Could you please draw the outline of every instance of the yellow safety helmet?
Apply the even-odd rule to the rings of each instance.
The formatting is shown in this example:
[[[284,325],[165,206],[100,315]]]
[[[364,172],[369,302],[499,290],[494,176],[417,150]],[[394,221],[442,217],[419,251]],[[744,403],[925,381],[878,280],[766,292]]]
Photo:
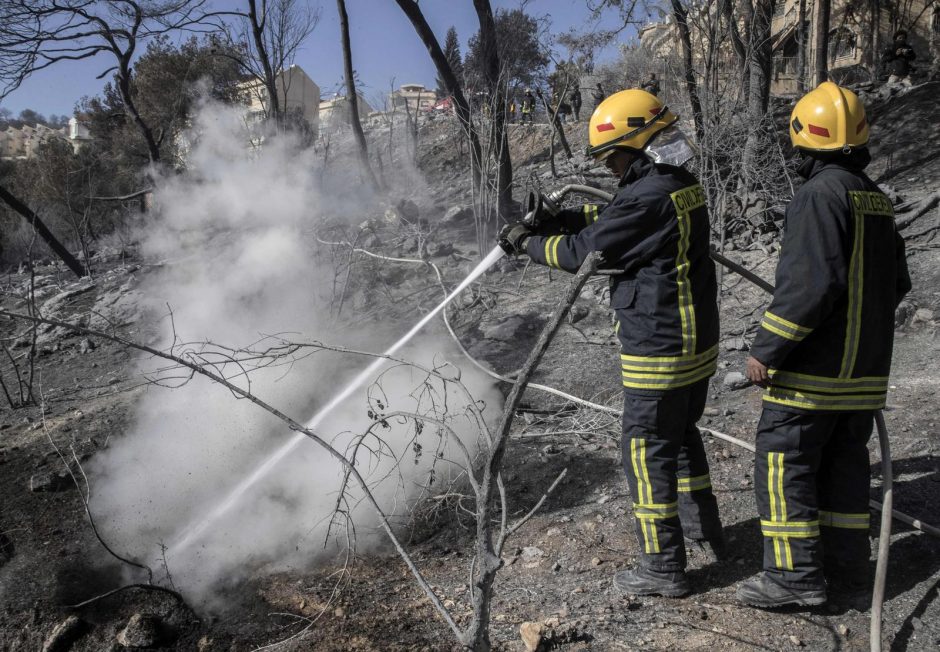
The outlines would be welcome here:
[[[802,97],[795,106],[790,117],[790,134],[792,146],[802,149],[813,151],[850,151],[854,148],[866,145],[869,139],[869,128],[865,113],[864,106],[855,93],[832,82],[826,81]]]
[[[586,154],[600,161],[617,148],[630,149],[640,151],[648,144],[655,134],[675,123],[678,119],[659,98],[648,92],[637,89],[629,89],[615,93],[601,102],[594,112],[589,122],[589,144]]]

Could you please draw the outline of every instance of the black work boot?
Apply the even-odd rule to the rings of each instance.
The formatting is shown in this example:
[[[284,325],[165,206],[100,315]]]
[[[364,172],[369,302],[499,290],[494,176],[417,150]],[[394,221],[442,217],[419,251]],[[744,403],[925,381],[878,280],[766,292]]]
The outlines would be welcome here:
[[[641,567],[616,573],[613,580],[615,589],[624,594],[635,595],[658,595],[666,597],[683,597],[691,592],[690,584],[684,571],[668,572],[661,572]]]
[[[823,604],[828,600],[825,587],[809,589],[796,589],[783,586],[770,577],[767,573],[763,572],[754,577],[741,583],[737,590],[737,597],[739,601],[745,604],[761,608],[774,608],[792,605],[803,606],[811,606]]]

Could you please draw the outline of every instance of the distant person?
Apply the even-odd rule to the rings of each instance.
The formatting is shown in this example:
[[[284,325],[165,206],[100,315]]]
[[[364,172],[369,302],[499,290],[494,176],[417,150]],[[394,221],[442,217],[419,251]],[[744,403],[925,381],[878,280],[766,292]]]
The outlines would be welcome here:
[[[656,77],[656,73],[650,71],[650,78],[640,87],[644,90],[654,95],[658,96],[661,90],[659,82]]]
[[[570,105],[565,101],[563,93],[559,92],[553,98],[552,104],[556,112],[557,118],[560,123],[564,124],[571,109]]]
[[[576,122],[580,120],[580,111],[582,104],[582,96],[579,88],[576,86],[569,94],[569,100],[574,116]]]
[[[508,111],[509,122],[514,123],[516,119],[516,104],[515,100],[511,100],[509,104]]]
[[[535,107],[535,98],[530,89],[526,89],[521,104],[521,124],[527,124],[525,123],[533,124],[533,114]]]
[[[592,92],[592,96],[594,103],[594,107],[596,111],[599,105],[603,102],[606,97],[606,94],[602,87],[601,83],[598,82],[596,85],[596,89]]]
[[[907,33],[903,29],[895,34],[893,43],[884,50],[883,61],[889,72],[888,83],[900,83],[908,87],[913,86],[910,76],[912,69],[911,63],[916,57],[914,50],[907,42]]]

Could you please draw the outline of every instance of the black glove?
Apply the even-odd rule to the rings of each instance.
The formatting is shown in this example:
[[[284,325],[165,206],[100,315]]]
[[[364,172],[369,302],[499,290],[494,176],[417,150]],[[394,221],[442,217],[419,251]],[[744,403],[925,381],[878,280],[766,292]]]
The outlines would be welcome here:
[[[532,231],[530,227],[520,222],[506,224],[500,231],[498,235],[498,244],[508,255],[520,255],[526,253],[525,245],[528,238],[532,235]]]

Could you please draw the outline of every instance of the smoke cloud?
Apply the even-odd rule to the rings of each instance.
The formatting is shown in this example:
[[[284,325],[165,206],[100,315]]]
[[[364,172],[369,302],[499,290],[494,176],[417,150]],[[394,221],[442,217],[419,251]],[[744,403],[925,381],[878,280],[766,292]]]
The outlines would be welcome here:
[[[383,352],[410,324],[395,324],[378,331],[374,322],[357,329],[331,321],[328,308],[333,274],[329,259],[319,254],[313,232],[325,216],[342,213],[355,222],[363,220],[370,207],[353,205],[353,193],[319,188],[315,154],[286,138],[269,139],[262,148],[250,152],[242,114],[227,107],[205,106],[194,123],[186,174],[165,177],[155,192],[156,209],[142,235],[143,255],[166,263],[150,275],[145,292],[155,316],[173,312],[160,323],[160,347],[206,341],[239,347],[278,332],[295,341],[319,341]],[[167,562],[175,583],[190,599],[209,601],[223,594],[226,588],[250,575],[289,568],[309,568],[320,555],[342,475],[340,466],[312,441],[304,441],[192,545],[175,551],[170,545],[221,501],[242,480],[295,435],[279,420],[216,384],[196,376],[177,389],[151,385],[137,405],[133,426],[94,459],[90,472],[93,510],[105,537],[117,549],[160,566],[161,545],[168,545]],[[472,449],[478,433],[461,394],[438,383],[424,384],[425,376],[408,367],[390,369],[368,402],[365,387],[317,427],[317,432],[343,450],[354,434],[365,430],[377,405],[418,413],[447,401],[449,422]],[[403,514],[437,462],[436,483],[451,470],[446,461],[457,457],[454,447],[442,446],[437,429],[429,426],[416,435],[414,424],[392,419],[377,431],[388,445],[381,456],[360,452],[358,468],[380,483],[378,493],[384,508]],[[251,375],[251,392],[304,424],[372,359],[326,352],[312,355],[292,364],[259,370]],[[451,342],[424,334],[400,355],[429,366],[447,359],[462,362]],[[462,367],[462,380],[491,418],[498,414],[502,398],[490,381],[468,364]],[[354,511],[359,545],[368,544],[377,521],[361,503]],[[140,371],[160,378],[161,360],[140,359]],[[345,538],[328,547],[334,554]],[[236,385],[247,387],[245,378],[236,378]]]

